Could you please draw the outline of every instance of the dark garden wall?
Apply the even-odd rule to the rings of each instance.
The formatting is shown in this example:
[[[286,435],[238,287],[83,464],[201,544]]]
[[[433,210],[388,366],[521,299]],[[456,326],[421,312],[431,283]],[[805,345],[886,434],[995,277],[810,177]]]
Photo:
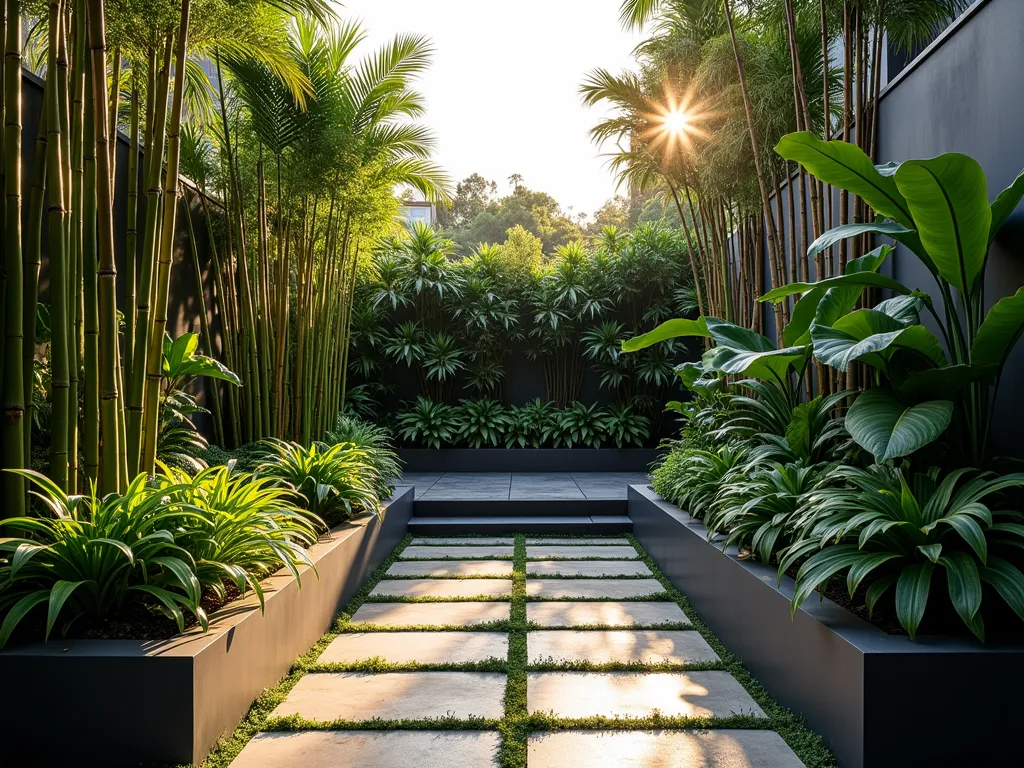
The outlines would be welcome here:
[[[975,158],[985,170],[991,200],[1024,169],[1024,143],[1021,139],[1024,111],[1020,80],[1024,67],[1024,0],[978,0],[889,82],[881,94],[878,131],[878,163],[960,152]],[[1024,285],[1024,204],[1011,216],[992,248],[986,284],[986,308]],[[1024,425],[1024,415],[1012,396],[1024,386],[1024,348],[1018,347],[1006,366],[993,426],[995,454],[1024,454],[1018,438]],[[900,245],[882,270],[909,287],[930,292],[941,307],[934,279],[914,255]],[[775,339],[774,315],[769,305],[762,305],[765,336]],[[788,227],[788,194],[784,194],[772,206],[782,205],[782,219]],[[763,263],[763,286],[772,285],[767,264]],[[832,202],[834,224],[838,224],[838,194]],[[799,179],[794,179],[794,196],[799,200]],[[788,255],[788,230],[784,240]],[[809,270],[814,279],[813,258]]]

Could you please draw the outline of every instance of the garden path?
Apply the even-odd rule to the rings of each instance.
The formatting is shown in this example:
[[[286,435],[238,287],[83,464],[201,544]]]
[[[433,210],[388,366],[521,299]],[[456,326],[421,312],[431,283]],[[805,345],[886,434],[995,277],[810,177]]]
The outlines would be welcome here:
[[[687,603],[627,535],[591,539],[518,536],[407,539],[369,587],[361,604],[298,665],[297,680],[232,764],[232,768],[405,768],[479,767],[532,768],[796,768],[804,765],[776,729],[789,721],[689,611]]]

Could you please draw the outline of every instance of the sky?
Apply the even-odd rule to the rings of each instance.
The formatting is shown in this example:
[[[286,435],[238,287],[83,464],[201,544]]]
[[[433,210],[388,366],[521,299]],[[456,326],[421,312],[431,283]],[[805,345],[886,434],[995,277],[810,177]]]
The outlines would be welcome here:
[[[340,12],[343,18],[362,18],[369,37],[360,50],[369,51],[400,33],[409,32],[430,36],[436,49],[433,66],[417,84],[429,107],[425,120],[437,136],[436,160],[456,182],[475,172],[497,182],[500,194],[508,193],[508,176],[519,173],[527,187],[552,194],[565,209],[591,214],[615,192],[615,181],[587,132],[603,115],[603,109],[583,107],[577,90],[587,71],[600,66],[617,72],[631,65],[630,53],[641,36],[623,30],[618,21],[618,0],[346,0]]]

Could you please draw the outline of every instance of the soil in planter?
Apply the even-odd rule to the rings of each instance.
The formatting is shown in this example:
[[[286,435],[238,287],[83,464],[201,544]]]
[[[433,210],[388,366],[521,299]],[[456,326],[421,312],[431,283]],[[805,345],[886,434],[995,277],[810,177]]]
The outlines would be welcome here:
[[[134,601],[121,611],[108,617],[82,617],[72,624],[64,638],[73,639],[116,640],[143,640],[148,641],[169,639],[179,634],[176,622],[149,605]],[[7,647],[40,642],[45,634],[45,614],[40,613],[23,620],[13,635]],[[226,599],[220,600],[210,591],[205,592],[201,604],[208,615],[240,597],[240,591],[232,584],[226,587]],[[199,623],[194,616],[185,610],[184,621],[186,631]],[[62,639],[59,623],[51,634],[51,642]]]

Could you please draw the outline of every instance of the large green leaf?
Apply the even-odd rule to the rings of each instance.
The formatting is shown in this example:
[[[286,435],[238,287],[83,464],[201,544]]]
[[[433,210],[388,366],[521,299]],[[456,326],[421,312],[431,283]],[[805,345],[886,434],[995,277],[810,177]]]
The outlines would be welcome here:
[[[1019,203],[1024,193],[1024,170],[1015,179],[1011,186],[1001,192],[991,206],[991,222],[989,236],[989,244],[993,241],[1004,224]]]
[[[918,400],[931,398],[946,399],[952,398],[971,382],[991,380],[997,370],[995,366],[951,365],[913,372],[898,385],[899,394],[909,400]]]
[[[991,557],[986,567],[980,569],[980,578],[993,587],[1020,618],[1024,621],[1024,576],[1018,568],[1002,558]]]
[[[842,371],[846,371],[850,361],[863,358],[867,363],[881,368],[892,352],[898,349],[910,349],[932,364],[940,366],[946,364],[945,355],[937,338],[922,325],[905,326],[890,316],[876,310],[858,310],[838,319],[832,327],[815,324],[811,326],[811,335],[815,357],[823,363]]]
[[[695,320],[683,319],[673,319],[664,322],[651,331],[623,341],[622,348],[624,352],[634,352],[664,341],[681,337],[705,337],[709,336],[705,317],[701,317]]]
[[[752,331],[716,318],[707,318],[708,333],[717,345],[703,356],[704,369],[715,370],[730,374],[745,374],[754,378],[783,379],[791,366],[801,370],[810,353],[809,345],[796,346],[779,349],[767,338]]]
[[[912,213],[919,237],[941,276],[963,294],[971,292],[983,267],[988,246],[992,214],[988,201],[985,175],[980,165],[970,157],[959,153],[950,153],[926,160],[911,160],[901,164],[895,175],[895,180]]]
[[[796,282],[772,290],[760,297],[759,301],[764,302],[769,301],[778,302],[792,295],[805,293],[817,287],[826,289],[839,286],[849,286],[876,287],[886,289],[900,295],[909,295],[913,291],[902,284],[886,276],[871,272],[862,272],[842,275],[824,279],[814,283]]]
[[[815,287],[803,295],[795,304],[790,322],[783,330],[783,343],[789,346],[810,342],[809,330],[813,321],[830,325],[837,319],[853,309],[863,292],[864,286],[851,286]],[[893,248],[887,246],[882,246],[861,257],[851,261],[847,266],[847,274],[866,272],[876,272]]]
[[[812,256],[829,248],[841,240],[865,234],[875,234],[893,237],[908,234],[911,230],[899,223],[891,221],[880,220],[875,222],[848,224],[836,227],[819,236],[808,248],[808,255]]]
[[[875,211],[908,227],[914,227],[913,218],[901,192],[890,173],[884,175],[877,169],[868,155],[855,145],[841,141],[824,141],[809,132],[797,132],[783,136],[774,150],[784,158],[797,162],[820,181],[840,188],[860,197]]]
[[[971,365],[993,365],[1001,367],[1017,342],[1024,333],[1024,288],[1020,288],[1015,294],[1002,298],[990,309],[976,335],[971,347]]]
[[[896,607],[897,617],[913,641],[924,614],[928,600],[931,578],[934,566],[930,561],[906,566],[902,571],[899,577],[896,588]]]
[[[952,417],[953,405],[952,401],[930,401],[907,407],[886,390],[873,389],[863,393],[854,401],[846,415],[845,427],[858,444],[875,456],[878,462],[907,455],[934,441],[948,428]]]
[[[842,317],[853,311],[864,292],[865,286],[859,285],[846,285],[829,288],[823,297],[816,311],[815,322],[831,326]],[[893,249],[891,246],[882,245],[861,257],[850,261],[847,265],[845,274],[851,275],[877,272]]]

